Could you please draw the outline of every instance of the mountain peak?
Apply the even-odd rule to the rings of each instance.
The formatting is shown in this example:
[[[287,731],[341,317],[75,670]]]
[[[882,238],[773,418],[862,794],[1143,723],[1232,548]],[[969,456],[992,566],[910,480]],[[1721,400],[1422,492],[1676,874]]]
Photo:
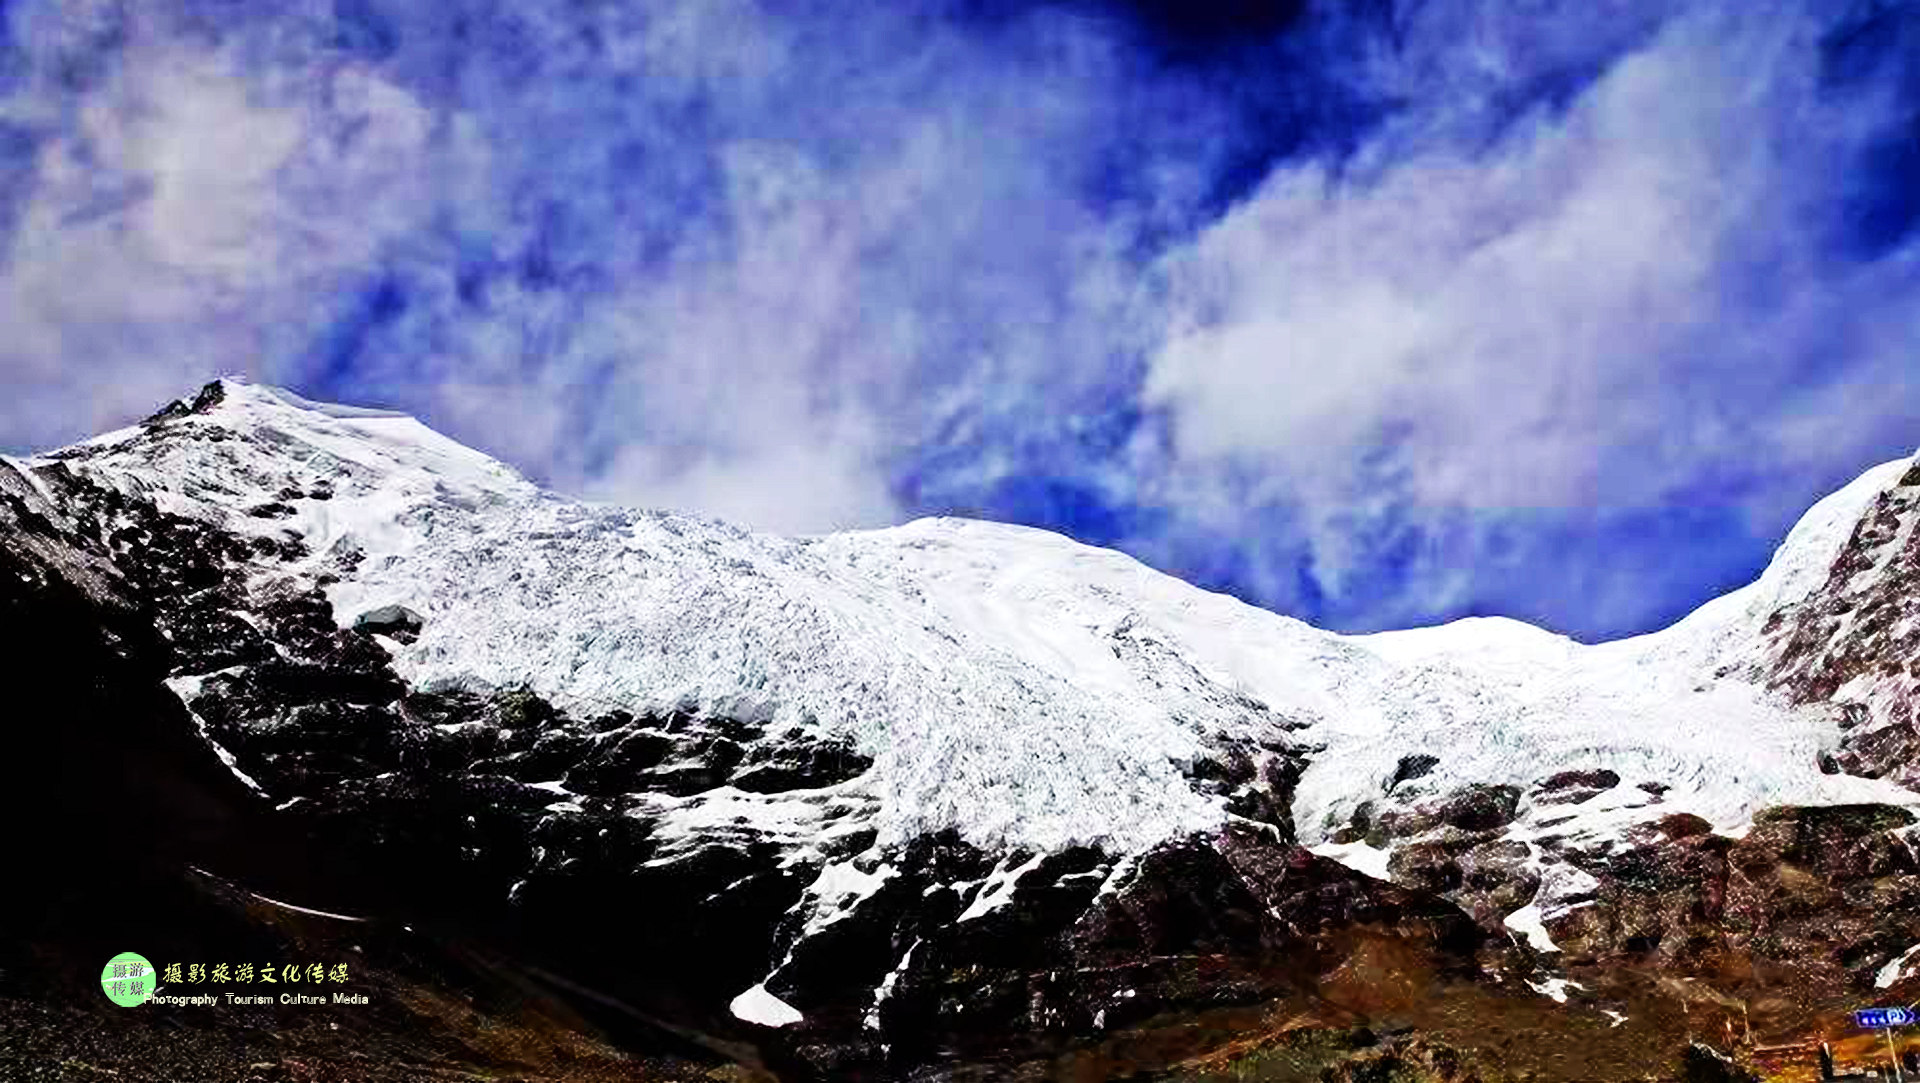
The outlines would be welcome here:
[[[443,435],[403,412],[312,401],[282,388],[256,383],[240,376],[225,376],[205,384],[194,396],[173,401],[137,425],[111,432],[41,456],[77,464],[84,462],[112,475],[137,479],[187,498],[210,513],[239,511],[323,476],[361,490],[393,493],[422,488],[460,493],[472,499],[532,498],[537,490],[512,468]]]
[[[230,387],[238,387],[241,377],[225,377],[207,383],[193,397],[174,400],[143,420],[142,425],[160,424],[170,420],[197,414],[204,414],[214,409],[226,399]]]

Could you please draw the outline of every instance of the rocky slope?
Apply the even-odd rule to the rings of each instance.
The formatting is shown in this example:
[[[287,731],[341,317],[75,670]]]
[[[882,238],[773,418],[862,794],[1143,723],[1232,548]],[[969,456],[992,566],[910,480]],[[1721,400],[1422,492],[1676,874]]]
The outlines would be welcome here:
[[[59,728],[31,727],[11,762],[22,823],[104,759],[143,784],[155,877],[190,861],[315,908],[382,915],[498,952],[647,1031],[786,1078],[1100,1078],[1165,1069],[1254,1032],[1364,1024],[1411,1026],[1540,1078],[1590,1078],[1595,1057],[1638,1079],[1736,1007],[1761,1034],[1809,1034],[1849,999],[1916,986],[1905,968],[1920,940],[1920,868],[1909,846],[1917,629],[1911,601],[1920,469],[1889,463],[1810,511],[1760,581],[1651,636],[1590,648],[1502,619],[1359,637],[1335,636],[1159,575],[1127,558],[1036,531],[948,519],[820,538],[769,538],[706,521],[563,501],[403,416],[310,403],[272,389],[223,380],[130,429],[0,468],[7,596],[33,615],[9,621],[7,654],[69,697],[112,684],[113,700]],[[1569,1033],[1593,1052],[1575,1066],[1544,1037]],[[71,837],[113,834],[96,813],[76,810]]]

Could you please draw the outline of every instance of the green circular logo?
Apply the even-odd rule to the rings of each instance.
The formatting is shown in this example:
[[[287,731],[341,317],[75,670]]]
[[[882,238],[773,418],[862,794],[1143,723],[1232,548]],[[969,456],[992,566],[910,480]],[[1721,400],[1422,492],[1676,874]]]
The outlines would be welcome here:
[[[126,1007],[137,1006],[145,1002],[154,994],[158,976],[153,966],[138,953],[125,952],[113,957],[104,968],[102,976],[102,987],[108,998],[117,1005]]]

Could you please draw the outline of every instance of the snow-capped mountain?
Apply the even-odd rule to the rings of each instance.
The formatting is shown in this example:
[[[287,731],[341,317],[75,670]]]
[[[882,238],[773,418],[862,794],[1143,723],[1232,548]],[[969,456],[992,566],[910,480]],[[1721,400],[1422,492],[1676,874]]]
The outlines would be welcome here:
[[[348,848],[385,905],[492,927],[574,981],[601,990],[641,959],[660,964],[628,1002],[676,1027],[755,1047],[778,1071],[841,1078],[968,1058],[1054,1055],[1173,1012],[1309,995],[1364,1017],[1354,945],[1391,935],[1424,972],[1495,985],[1556,1010],[1627,1019],[1646,994],[1620,988],[1570,998],[1577,968],[1648,959],[1682,969],[1805,951],[1765,891],[1743,942],[1728,868],[1816,867],[1849,900],[1848,876],[1920,894],[1903,830],[1911,816],[1920,605],[1914,601],[1920,468],[1902,460],[1872,470],[1807,513],[1759,580],[1655,634],[1590,647],[1504,618],[1361,636],[1339,636],[1183,583],[1124,556],[1037,530],[949,518],[801,539],[746,532],[715,521],[565,500],[402,415],[308,402],[283,391],[225,379],[137,426],[0,468],[10,549],[99,596],[127,596],[167,641],[166,680],[208,748],[279,818]],[[1812,972],[1836,991],[1894,972],[1920,937],[1920,913],[1874,919]],[[632,950],[600,959],[581,941],[582,928],[621,929]],[[1805,853],[1809,839],[1843,839],[1872,860]],[[1829,932],[1868,902],[1822,903]]]

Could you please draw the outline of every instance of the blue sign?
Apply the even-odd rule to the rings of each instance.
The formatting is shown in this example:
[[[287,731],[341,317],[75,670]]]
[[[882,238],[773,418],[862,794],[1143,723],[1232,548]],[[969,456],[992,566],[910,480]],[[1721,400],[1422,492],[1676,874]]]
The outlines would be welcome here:
[[[1881,1028],[1912,1025],[1916,1019],[1916,1013],[1912,1009],[1895,1007],[1857,1010],[1853,1012],[1856,1025],[1863,1028],[1877,1029]]]

